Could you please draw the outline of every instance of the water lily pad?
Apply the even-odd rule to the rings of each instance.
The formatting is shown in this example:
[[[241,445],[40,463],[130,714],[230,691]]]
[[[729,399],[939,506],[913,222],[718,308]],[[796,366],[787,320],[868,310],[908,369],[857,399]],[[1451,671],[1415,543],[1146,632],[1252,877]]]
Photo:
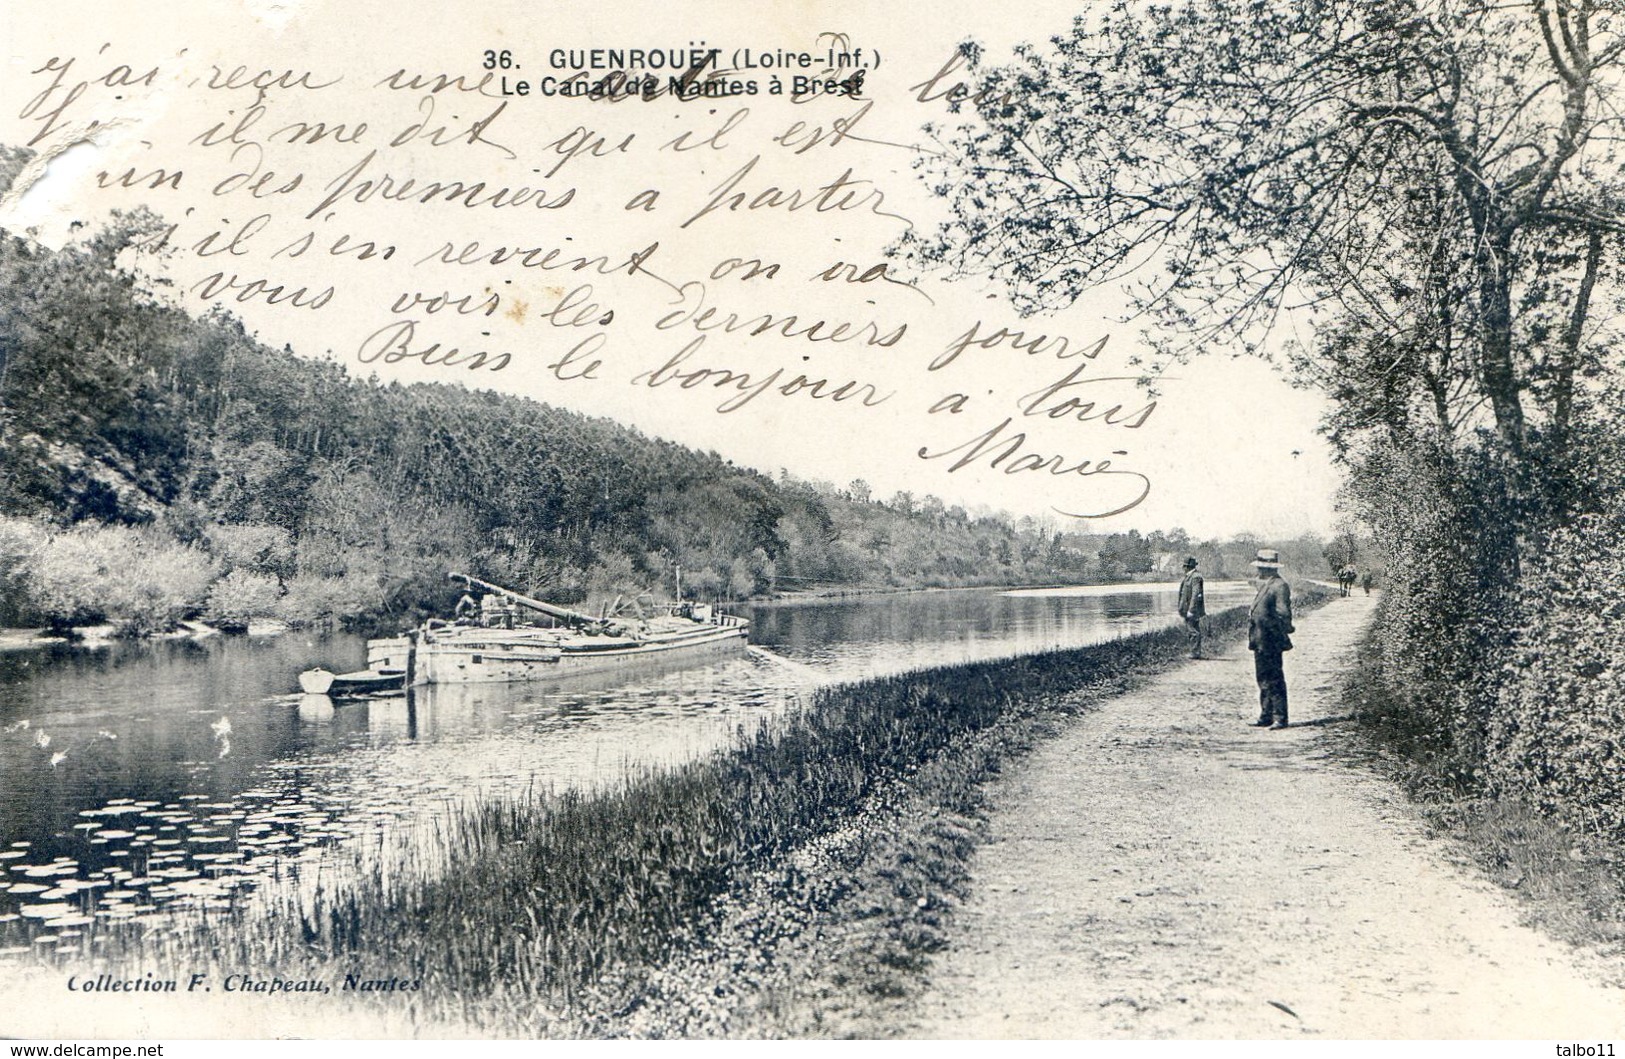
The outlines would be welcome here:
[[[26,877],[32,879],[47,879],[66,874],[74,874],[77,869],[69,866],[65,871],[62,867],[51,865],[46,866],[35,866],[21,873]]]

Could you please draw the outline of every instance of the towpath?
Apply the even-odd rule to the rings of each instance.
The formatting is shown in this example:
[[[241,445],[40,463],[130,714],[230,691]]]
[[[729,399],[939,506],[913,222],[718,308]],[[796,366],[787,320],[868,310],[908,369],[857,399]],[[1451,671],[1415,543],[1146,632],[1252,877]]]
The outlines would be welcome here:
[[[1335,697],[1374,599],[1356,594],[1302,616],[1287,664],[1294,728],[1272,732],[1246,726],[1258,713],[1250,656],[1243,643],[1212,660],[1190,662],[1082,717],[1012,770],[995,792],[992,840],[977,855],[973,896],[963,907],[908,1036],[964,1038],[1475,1038],[1616,1039],[1625,1032],[1625,993],[1583,969],[1572,950],[1523,925],[1514,898],[1467,867],[1444,840],[1430,837],[1392,783],[1332,755],[1347,730]]]

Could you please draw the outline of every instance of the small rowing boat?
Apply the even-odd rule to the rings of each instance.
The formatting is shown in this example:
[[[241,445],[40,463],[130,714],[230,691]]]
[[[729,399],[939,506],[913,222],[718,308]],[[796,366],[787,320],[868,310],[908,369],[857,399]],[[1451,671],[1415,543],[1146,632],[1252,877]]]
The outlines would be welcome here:
[[[317,667],[303,672],[298,677],[302,691],[307,694],[325,695],[331,698],[356,698],[403,691],[406,686],[405,671],[369,669],[342,674],[336,674],[324,668]]]

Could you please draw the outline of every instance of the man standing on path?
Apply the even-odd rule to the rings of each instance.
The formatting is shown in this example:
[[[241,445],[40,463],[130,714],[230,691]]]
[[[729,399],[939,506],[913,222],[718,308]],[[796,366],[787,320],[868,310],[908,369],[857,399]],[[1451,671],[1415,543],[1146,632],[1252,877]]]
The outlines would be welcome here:
[[[1202,620],[1205,615],[1204,584],[1203,579],[1197,571],[1198,561],[1193,557],[1187,557],[1184,561],[1185,574],[1179,590],[1178,612],[1188,627],[1191,645],[1190,658],[1200,659],[1203,639]]]
[[[1292,621],[1290,588],[1279,573],[1280,559],[1277,550],[1261,549],[1252,565],[1257,569],[1261,584],[1249,613],[1249,649],[1254,652],[1256,677],[1260,692],[1261,714],[1253,726],[1283,729],[1288,726],[1288,702],[1282,655],[1293,647],[1289,634],[1295,630]]]

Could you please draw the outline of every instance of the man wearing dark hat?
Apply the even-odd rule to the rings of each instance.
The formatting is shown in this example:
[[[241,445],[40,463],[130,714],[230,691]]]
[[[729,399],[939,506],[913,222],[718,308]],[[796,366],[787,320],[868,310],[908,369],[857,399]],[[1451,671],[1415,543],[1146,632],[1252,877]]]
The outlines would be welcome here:
[[[1178,611],[1187,626],[1191,643],[1190,658],[1200,659],[1203,638],[1202,621],[1205,615],[1204,585],[1203,579],[1197,571],[1198,561],[1193,557],[1187,557],[1184,561],[1185,574],[1179,590]]]
[[[1261,714],[1253,726],[1283,729],[1288,726],[1287,691],[1283,665],[1283,653],[1293,647],[1289,634],[1295,631],[1292,621],[1290,588],[1279,573],[1280,565],[1279,552],[1261,548],[1252,564],[1257,569],[1261,583],[1249,614],[1249,649],[1254,652],[1256,677],[1260,692]]]

